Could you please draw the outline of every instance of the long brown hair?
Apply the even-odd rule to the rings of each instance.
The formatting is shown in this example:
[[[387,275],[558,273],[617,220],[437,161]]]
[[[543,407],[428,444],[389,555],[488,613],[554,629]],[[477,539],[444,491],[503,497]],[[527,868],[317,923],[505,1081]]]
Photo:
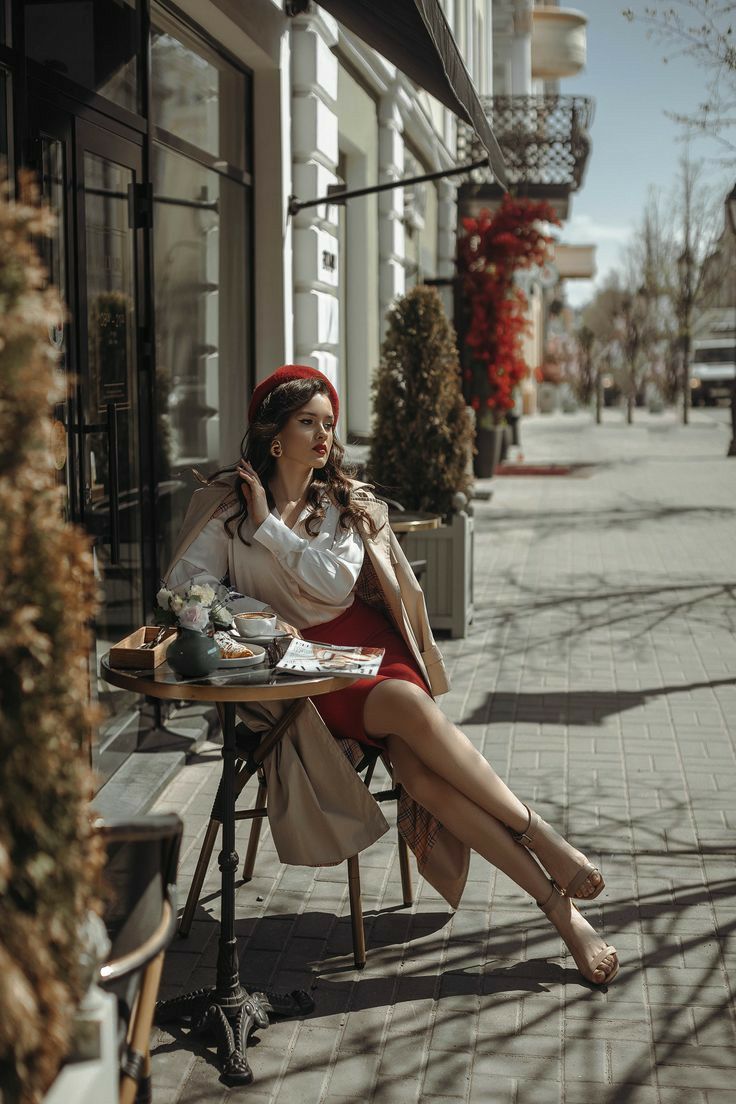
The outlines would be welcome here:
[[[241,441],[241,457],[252,465],[264,486],[269,507],[273,508],[274,502],[269,484],[276,462],[270,451],[272,442],[291,416],[307,404],[316,393],[329,395],[326,385],[317,379],[294,379],[281,384],[266,396]],[[376,536],[378,528],[367,510],[354,500],[350,483],[353,471],[344,465],[344,448],[333,431],[333,443],[325,467],[315,470],[307,491],[306,504],[312,508],[304,526],[311,537],[319,532],[328,499],[340,509],[339,523],[343,529],[365,527],[372,538]],[[235,498],[234,512],[225,519],[225,529],[232,538],[235,529],[240,540],[245,544],[249,544],[241,532],[248,513],[241,482],[238,478],[234,487]],[[218,470],[206,481],[209,485],[223,475],[235,473],[237,464]]]

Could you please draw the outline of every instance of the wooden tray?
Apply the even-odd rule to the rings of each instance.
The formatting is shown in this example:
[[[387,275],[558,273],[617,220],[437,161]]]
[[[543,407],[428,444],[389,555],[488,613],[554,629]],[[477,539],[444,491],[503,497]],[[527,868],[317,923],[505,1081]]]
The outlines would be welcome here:
[[[110,649],[109,658],[110,665],[114,667],[142,670],[152,670],[164,661],[168,647],[177,634],[176,628],[167,629],[167,634],[155,648],[142,650],[141,645],[155,639],[159,631],[159,627],[154,625],[140,628],[116,644]]]

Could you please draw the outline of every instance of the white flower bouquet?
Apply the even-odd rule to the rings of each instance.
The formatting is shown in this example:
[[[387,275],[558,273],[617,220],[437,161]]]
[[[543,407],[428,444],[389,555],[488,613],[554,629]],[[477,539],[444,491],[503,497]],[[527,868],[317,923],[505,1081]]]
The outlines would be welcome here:
[[[223,586],[216,591],[211,585],[190,582],[179,587],[171,588],[162,585],[156,596],[157,605],[154,614],[154,618],[157,624],[203,633],[212,630],[233,627],[233,616],[224,604],[229,594]]]

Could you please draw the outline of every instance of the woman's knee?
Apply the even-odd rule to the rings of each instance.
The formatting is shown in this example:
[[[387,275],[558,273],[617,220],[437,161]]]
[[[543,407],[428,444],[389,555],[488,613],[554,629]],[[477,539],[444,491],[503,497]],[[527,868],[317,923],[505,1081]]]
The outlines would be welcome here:
[[[415,726],[419,723],[427,723],[438,708],[431,697],[421,688],[412,683],[391,679],[383,682],[373,689],[366,700],[364,714],[367,731],[372,729],[372,736],[391,732],[401,734],[402,729]]]

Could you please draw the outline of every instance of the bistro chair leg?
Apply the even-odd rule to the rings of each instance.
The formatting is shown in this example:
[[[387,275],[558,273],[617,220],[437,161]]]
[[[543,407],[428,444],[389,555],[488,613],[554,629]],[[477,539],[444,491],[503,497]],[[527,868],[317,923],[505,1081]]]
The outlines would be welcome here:
[[[242,873],[243,880],[247,882],[252,879],[263,821],[263,816],[253,818]],[[259,771],[259,783],[253,810],[261,810],[265,808],[267,801],[267,787],[264,773]]]
[[[401,879],[403,900],[404,906],[411,906],[413,903],[413,893],[412,878],[409,855],[409,849],[407,844],[400,832],[397,832],[398,836],[398,853]]]
[[[164,958],[163,951],[146,967],[136,1007],[136,1014],[131,1026],[127,1048],[127,1055],[121,1078],[119,1096],[119,1104],[134,1104],[138,1092],[141,1075],[145,1075],[149,1060],[150,1034],[153,1022],[154,1012]]]
[[[398,847],[398,852],[402,889],[403,902],[405,906],[411,906],[413,903],[413,891],[409,849],[405,839],[397,827]],[[397,803],[397,814],[398,814],[402,792],[401,784],[397,784],[394,795]]]
[[[150,1050],[146,1056],[144,1067],[144,1071],[138,1086],[134,1104],[152,1104],[152,1086],[151,1059]]]
[[[180,922],[178,932],[179,936],[183,938],[187,937],[190,931],[194,913],[204,881],[221,824],[219,820],[212,818],[208,826]]]
[[[189,935],[194,913],[209,865],[219,829],[221,825],[221,784],[217,792],[213,805],[211,818],[207,829],[179,926],[178,935],[183,938]],[[235,776],[235,797],[237,798],[251,776],[251,772],[243,763],[238,769]],[[222,707],[218,704],[218,713],[222,722]]]
[[[362,970],[366,962],[365,934],[362,908],[359,860],[357,854],[347,860],[348,870],[348,882],[351,918],[353,948],[355,967]]]

